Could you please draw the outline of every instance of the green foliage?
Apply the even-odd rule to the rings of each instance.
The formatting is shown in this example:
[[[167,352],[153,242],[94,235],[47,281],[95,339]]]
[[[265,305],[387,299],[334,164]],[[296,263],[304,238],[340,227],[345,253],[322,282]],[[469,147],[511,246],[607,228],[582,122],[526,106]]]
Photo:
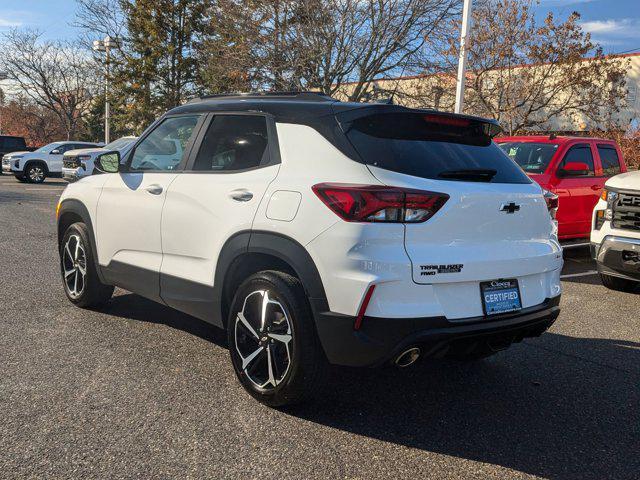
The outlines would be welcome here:
[[[205,15],[208,3],[201,0],[120,0],[120,4],[127,26],[127,36],[123,40],[121,48],[114,55],[111,66],[113,88],[110,97],[119,101],[116,107],[120,114],[122,127],[128,127],[130,133],[140,134],[159,114],[182,103],[196,92],[196,59],[193,54],[194,44],[203,32]]]

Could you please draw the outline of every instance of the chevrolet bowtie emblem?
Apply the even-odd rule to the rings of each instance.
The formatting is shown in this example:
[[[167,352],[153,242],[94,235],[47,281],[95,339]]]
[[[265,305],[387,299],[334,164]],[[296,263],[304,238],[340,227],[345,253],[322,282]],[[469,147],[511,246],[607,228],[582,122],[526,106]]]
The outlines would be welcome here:
[[[520,210],[520,206],[512,202],[507,204],[503,204],[500,210],[508,214],[512,214]]]

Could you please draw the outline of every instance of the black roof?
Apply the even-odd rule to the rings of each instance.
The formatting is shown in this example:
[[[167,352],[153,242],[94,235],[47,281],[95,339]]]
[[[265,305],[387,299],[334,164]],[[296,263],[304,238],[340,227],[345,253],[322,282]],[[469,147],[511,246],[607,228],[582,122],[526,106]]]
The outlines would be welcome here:
[[[233,112],[258,112],[272,114],[277,121],[291,123],[306,123],[311,119],[337,114],[358,109],[367,109],[368,112],[377,113],[395,111],[415,111],[451,115],[450,113],[431,110],[413,109],[397,105],[376,103],[342,102],[320,92],[264,92],[212,95],[195,98],[186,103],[171,110],[168,114],[214,112],[218,111]],[[458,115],[467,118],[497,124],[495,121],[466,115]]]

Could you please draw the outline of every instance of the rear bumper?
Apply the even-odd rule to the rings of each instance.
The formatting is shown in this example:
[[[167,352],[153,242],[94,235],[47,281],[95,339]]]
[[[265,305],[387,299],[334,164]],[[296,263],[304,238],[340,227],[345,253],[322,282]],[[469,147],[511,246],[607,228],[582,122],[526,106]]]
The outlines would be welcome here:
[[[640,239],[616,236],[606,236],[599,246],[592,243],[592,256],[596,260],[598,271],[604,274],[628,279],[636,281],[640,281]]]
[[[539,336],[551,326],[559,315],[560,296],[545,300],[542,304],[524,309],[516,313],[485,317],[450,320],[444,317],[410,318],[397,318],[389,319],[374,317],[364,317],[361,330],[353,331],[354,317],[327,312],[318,314],[316,324],[321,343],[329,361],[334,364],[349,366],[377,366],[390,361],[407,348],[416,345],[422,348],[424,356],[443,357],[449,353],[463,350],[469,353],[476,349],[489,347],[499,350],[524,338]]]

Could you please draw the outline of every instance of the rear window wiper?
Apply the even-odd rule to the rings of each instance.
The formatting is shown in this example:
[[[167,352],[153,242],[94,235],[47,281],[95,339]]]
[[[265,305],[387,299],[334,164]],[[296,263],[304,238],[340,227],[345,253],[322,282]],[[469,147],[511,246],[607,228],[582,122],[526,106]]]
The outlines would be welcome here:
[[[497,171],[493,169],[462,169],[460,170],[452,170],[440,172],[438,175],[439,178],[455,180],[483,182],[490,182],[497,173]]]

